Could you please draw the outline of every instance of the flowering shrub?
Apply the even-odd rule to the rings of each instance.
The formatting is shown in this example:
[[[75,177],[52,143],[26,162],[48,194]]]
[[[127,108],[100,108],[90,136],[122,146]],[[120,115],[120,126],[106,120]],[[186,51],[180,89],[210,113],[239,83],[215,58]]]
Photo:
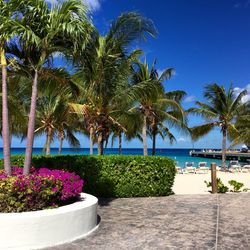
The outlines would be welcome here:
[[[61,170],[50,170],[46,168],[40,168],[42,169],[38,169],[38,172],[39,176],[48,177],[52,176],[56,179],[61,181],[62,185],[62,189],[61,193],[60,200],[64,201],[75,197],[78,197],[79,193],[81,193],[83,185],[83,180],[81,180],[79,176],[73,173]]]
[[[37,169],[31,169],[31,173],[28,175],[22,175],[22,168],[17,167],[13,167],[13,172],[12,176],[8,176],[2,171],[0,171],[0,212],[18,212],[31,211],[57,207],[78,199],[83,187],[83,182],[78,175],[61,170],[50,170],[45,168]]]

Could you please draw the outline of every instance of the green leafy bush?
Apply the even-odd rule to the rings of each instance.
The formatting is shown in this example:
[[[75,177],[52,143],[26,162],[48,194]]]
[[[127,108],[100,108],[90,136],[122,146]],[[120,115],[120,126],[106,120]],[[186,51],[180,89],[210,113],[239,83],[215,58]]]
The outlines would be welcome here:
[[[228,181],[229,185],[232,186],[232,189],[229,190],[229,186],[228,188],[227,186],[223,184],[222,180],[219,178],[217,178],[217,192],[220,193],[225,193],[229,191],[232,192],[237,192],[246,191],[249,189],[243,189],[242,191],[242,189],[244,186],[244,184],[240,182],[235,181],[237,180],[232,180]],[[211,182],[203,181],[206,183],[207,187],[212,187]]]
[[[244,184],[240,182],[238,182],[235,180],[231,180],[227,182],[230,184],[228,185],[232,186],[232,189],[229,191],[234,192],[241,192],[241,188],[245,187],[244,186]]]
[[[163,196],[171,194],[175,175],[175,166],[173,161],[166,157],[159,157],[127,156],[92,156],[70,155],[60,155],[56,156],[34,156],[31,164],[36,168],[63,169],[77,174],[85,181],[84,186],[84,191],[99,197],[135,197],[158,196]],[[23,166],[23,156],[13,156],[11,160],[13,165]],[[0,162],[0,166],[3,166],[2,162]]]
[[[217,178],[217,192],[220,193],[225,193],[229,191],[229,188],[225,185],[223,183],[221,179],[219,178]],[[204,181],[207,186],[208,187],[212,187],[212,186],[211,182]]]

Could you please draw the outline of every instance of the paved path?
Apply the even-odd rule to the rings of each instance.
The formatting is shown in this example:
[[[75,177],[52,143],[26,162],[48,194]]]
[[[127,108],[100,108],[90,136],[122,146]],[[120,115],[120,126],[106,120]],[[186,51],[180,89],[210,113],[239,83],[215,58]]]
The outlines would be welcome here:
[[[241,194],[207,195],[175,195],[167,197],[101,200],[98,212],[101,218],[100,226],[98,230],[85,239],[69,244],[47,249],[50,250],[71,250],[90,249],[107,250],[140,249],[197,249],[201,250],[206,249],[243,249],[250,250],[250,193],[243,193]]]

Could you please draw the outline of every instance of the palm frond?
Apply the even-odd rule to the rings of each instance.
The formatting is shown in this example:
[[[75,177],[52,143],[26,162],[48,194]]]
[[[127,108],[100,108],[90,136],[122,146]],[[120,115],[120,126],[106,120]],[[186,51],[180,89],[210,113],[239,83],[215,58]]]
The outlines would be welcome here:
[[[197,140],[202,137],[209,133],[216,125],[217,127],[217,124],[215,123],[209,123],[207,124],[202,125],[198,126],[197,126],[190,128],[191,136],[192,140]]]

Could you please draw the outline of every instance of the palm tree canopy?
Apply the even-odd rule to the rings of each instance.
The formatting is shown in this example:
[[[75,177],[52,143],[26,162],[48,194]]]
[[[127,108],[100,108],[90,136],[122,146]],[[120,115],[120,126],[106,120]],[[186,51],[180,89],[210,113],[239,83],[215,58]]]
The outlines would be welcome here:
[[[234,146],[238,144],[243,143],[247,145],[248,146],[250,146],[250,116],[246,114],[250,114],[250,103],[248,100],[248,102],[246,105],[246,109],[245,115],[243,114],[238,117],[235,124],[231,126],[230,125],[229,132],[230,138],[232,142],[231,146]]]
[[[208,133],[216,126],[220,126],[222,130],[228,130],[229,126],[235,123],[237,117],[244,115],[245,118],[250,117],[250,114],[246,110],[247,104],[242,102],[242,97],[246,95],[246,91],[243,91],[236,97],[232,86],[227,90],[222,86],[215,84],[210,84],[205,87],[204,97],[207,101],[207,103],[200,102],[196,102],[197,108],[192,108],[187,111],[193,114],[198,115],[204,118],[208,121],[206,124],[199,126],[193,127],[191,131],[192,131],[192,138],[195,140]]]
[[[129,80],[131,73],[131,65],[141,53],[140,49],[131,52],[131,44],[136,40],[142,38],[146,38],[147,34],[154,36],[156,32],[152,21],[136,13],[124,13],[112,22],[110,29],[105,36],[100,35],[98,31],[94,31],[89,42],[86,46],[85,50],[75,59],[79,68],[78,72],[73,76],[74,80],[81,83],[82,87],[82,97],[77,102],[83,106],[72,105],[73,109],[77,114],[85,113],[85,120],[91,127],[95,126],[95,133],[98,134],[102,133],[104,138],[107,139],[111,131],[111,126],[117,126],[124,131],[127,129],[118,121],[119,113],[127,107],[127,103],[133,102],[141,93],[145,91],[143,84],[136,86],[129,86]]]
[[[67,53],[67,50],[73,54],[82,49],[89,36],[92,27],[88,20],[87,12],[88,10],[86,6],[81,1],[73,0],[67,0],[54,5],[50,9],[46,1],[34,0],[10,0],[10,4],[16,8],[16,15],[9,19],[6,19],[3,27],[3,31],[9,30],[16,34],[16,38],[12,40],[13,46],[17,48],[22,48],[23,52],[22,57],[20,55],[18,62],[37,68],[41,68],[45,63],[49,63],[49,60],[52,60],[53,53],[58,52]]]
[[[68,141],[71,146],[76,147],[81,146],[78,140],[73,133],[77,132],[77,128],[75,125],[75,121],[74,117],[70,113],[70,109],[69,102],[73,100],[75,97],[70,84],[64,85],[58,85],[58,83],[48,81],[45,85],[39,85],[43,87],[39,89],[37,104],[36,127],[35,134],[46,134],[49,130],[52,134],[52,140],[61,136]],[[70,81],[70,79],[67,80]]]

